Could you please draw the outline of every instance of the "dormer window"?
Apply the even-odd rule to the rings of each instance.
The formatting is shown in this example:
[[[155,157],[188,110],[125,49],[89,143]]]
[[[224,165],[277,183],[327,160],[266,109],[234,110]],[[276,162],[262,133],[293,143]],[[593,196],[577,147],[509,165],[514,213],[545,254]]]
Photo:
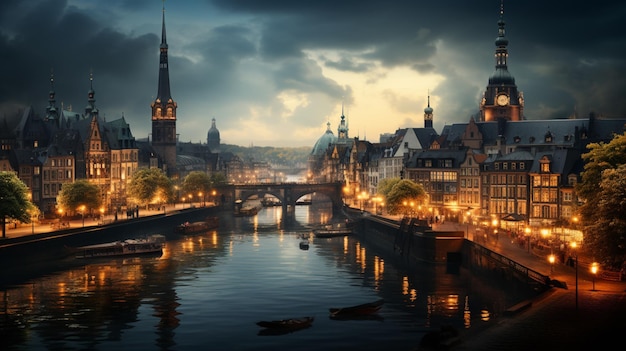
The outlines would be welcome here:
[[[517,136],[514,137],[514,142],[517,143],[521,142],[521,137]]]
[[[551,132],[547,132],[544,137],[545,144],[546,143],[551,143],[553,139],[552,133]]]
[[[535,139],[532,135],[529,139],[529,142],[532,143],[536,140]]]

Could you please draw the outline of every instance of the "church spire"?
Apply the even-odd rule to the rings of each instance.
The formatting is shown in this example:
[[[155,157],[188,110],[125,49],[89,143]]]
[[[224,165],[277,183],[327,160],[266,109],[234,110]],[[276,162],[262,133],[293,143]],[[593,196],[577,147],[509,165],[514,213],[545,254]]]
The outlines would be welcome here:
[[[432,128],[433,126],[433,110],[430,105],[430,95],[428,91],[428,101],[427,106],[424,110],[424,128]]]
[[[163,4],[162,17],[162,35],[160,47],[160,54],[159,77],[157,100],[164,106],[171,99],[170,86],[169,76],[168,59],[168,46],[166,38],[165,13],[165,9]]]
[[[177,173],[176,164],[176,147],[178,136],[176,132],[177,112],[176,114],[177,104],[172,98],[170,91],[170,86],[168,60],[168,46],[166,38],[165,15],[165,8],[163,4],[162,23],[162,34],[161,43],[159,49],[160,55],[158,89],[157,98],[151,103],[152,115],[152,140],[151,144],[159,156],[162,168],[168,176],[173,176]]]

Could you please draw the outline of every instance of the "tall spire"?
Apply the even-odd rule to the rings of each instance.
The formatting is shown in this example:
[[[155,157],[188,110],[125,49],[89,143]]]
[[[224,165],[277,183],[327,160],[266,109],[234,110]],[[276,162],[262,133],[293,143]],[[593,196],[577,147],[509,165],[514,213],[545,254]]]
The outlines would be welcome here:
[[[93,113],[97,113],[97,110],[95,106],[95,92],[93,89],[93,72],[90,72],[89,81],[90,79],[90,88],[88,92],[88,103],[85,109],[85,116],[89,115]]]
[[[432,128],[433,126],[433,110],[430,105],[430,95],[428,90],[428,98],[427,96],[428,101],[427,106],[424,110],[424,127],[427,128]]]
[[[168,60],[168,47],[166,38],[165,15],[165,8],[163,2],[162,19],[162,35],[160,47],[160,52],[159,79],[158,88],[157,99],[164,107],[171,98],[170,87],[169,75]]]

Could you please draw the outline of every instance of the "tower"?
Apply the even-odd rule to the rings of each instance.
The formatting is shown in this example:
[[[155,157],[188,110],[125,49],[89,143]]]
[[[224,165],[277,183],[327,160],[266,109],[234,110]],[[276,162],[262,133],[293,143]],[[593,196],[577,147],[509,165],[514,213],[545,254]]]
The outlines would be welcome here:
[[[212,118],[212,122],[211,127],[209,130],[207,134],[207,145],[211,153],[219,153],[220,149],[220,133],[216,126],[216,122],[215,118]]]
[[[517,90],[514,77],[509,73],[507,65],[508,51],[508,40],[505,36],[505,23],[503,19],[503,5],[501,1],[500,12],[500,16],[498,22],[498,35],[495,41],[496,48],[495,53],[496,64],[494,73],[490,76],[489,81],[480,104],[480,116],[482,121],[495,121],[499,120],[518,121],[524,119],[523,114],[523,94]]]
[[[424,128],[432,128],[433,126],[433,110],[430,106],[430,95],[428,95],[428,104],[426,108],[424,110]]]
[[[160,57],[159,70],[158,91],[156,99],[151,103],[152,115],[152,146],[163,161],[163,169],[168,176],[173,176],[176,171],[176,145],[177,141],[176,126],[176,115],[177,103],[171,98],[168,63],[168,47],[166,39],[165,18],[165,10],[163,7],[162,24],[162,38],[160,46]]]

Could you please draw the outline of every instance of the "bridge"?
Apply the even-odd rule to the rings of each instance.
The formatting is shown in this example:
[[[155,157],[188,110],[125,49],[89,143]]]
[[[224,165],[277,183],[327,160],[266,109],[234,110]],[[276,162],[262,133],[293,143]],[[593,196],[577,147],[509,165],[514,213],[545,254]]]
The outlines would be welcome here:
[[[279,199],[282,205],[282,220],[285,222],[293,220],[295,215],[295,211],[296,201],[303,196],[311,194],[322,194],[327,196],[332,203],[332,208],[333,214],[339,213],[343,205],[342,196],[343,183],[338,182],[334,183],[274,183],[252,184],[239,184],[229,185],[221,188],[222,196],[225,205],[232,204],[233,208],[236,200],[240,200],[244,201],[255,195],[262,199],[265,195],[272,195]]]

